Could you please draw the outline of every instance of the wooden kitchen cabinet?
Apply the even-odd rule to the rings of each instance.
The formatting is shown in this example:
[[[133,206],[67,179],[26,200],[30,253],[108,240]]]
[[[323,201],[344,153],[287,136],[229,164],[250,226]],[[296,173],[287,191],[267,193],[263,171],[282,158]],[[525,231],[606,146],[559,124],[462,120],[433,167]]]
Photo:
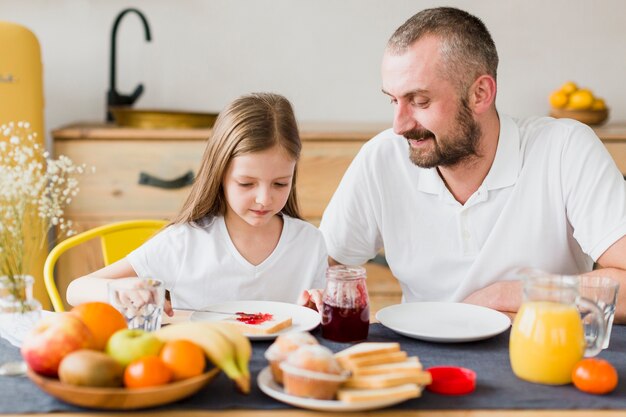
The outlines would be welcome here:
[[[115,221],[142,218],[169,219],[177,212],[189,190],[189,186],[177,189],[165,189],[139,184],[141,172],[167,181],[179,177],[190,171],[197,172],[206,140],[210,135],[211,129],[137,129],[98,124],[76,124],[53,130],[54,153],[67,155],[75,162],[95,167],[96,171],[81,178],[80,193],[67,211],[67,217],[75,222],[79,231]],[[387,126],[372,124],[301,124],[303,148],[298,175],[298,193],[302,211],[306,219],[317,225],[326,206],[349,164],[361,145]],[[58,263],[57,284],[62,295],[70,280],[102,266],[99,243],[94,241],[70,250]],[[368,284],[372,301],[372,314],[381,307],[400,301],[400,288],[387,267],[368,263]],[[614,123],[595,129],[622,172],[626,175],[626,123]]]
[[[67,210],[67,218],[75,222],[78,231],[116,221],[143,218],[170,219],[179,209],[190,187],[167,189],[140,184],[139,178],[146,175],[164,180],[179,178],[191,171],[196,174],[202,157],[205,142],[211,133],[211,129],[137,129],[98,124],[76,124],[53,130],[54,153],[66,155],[76,163],[84,163],[95,168],[95,172],[83,176],[80,181],[80,192]],[[382,125],[302,124],[300,128],[303,145],[301,159],[298,165],[298,195],[303,216],[314,224],[318,225],[323,212],[345,171],[362,144],[387,127]],[[59,260],[56,277],[60,293],[64,296],[69,280],[102,267],[99,242],[94,241],[71,250]],[[379,265],[367,265],[372,306],[379,306],[400,301],[400,287],[387,268]]]
[[[613,158],[621,172],[626,176],[626,122],[615,122],[599,127],[593,129],[602,141]]]

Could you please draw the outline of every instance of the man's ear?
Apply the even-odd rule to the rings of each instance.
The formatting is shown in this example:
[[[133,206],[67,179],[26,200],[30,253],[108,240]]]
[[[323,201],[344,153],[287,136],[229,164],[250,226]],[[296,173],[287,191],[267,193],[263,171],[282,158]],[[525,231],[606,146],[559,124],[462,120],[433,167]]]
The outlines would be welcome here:
[[[469,93],[469,107],[477,114],[481,114],[487,111],[495,101],[497,89],[497,85],[495,79],[489,75],[482,75],[476,79],[470,88]]]

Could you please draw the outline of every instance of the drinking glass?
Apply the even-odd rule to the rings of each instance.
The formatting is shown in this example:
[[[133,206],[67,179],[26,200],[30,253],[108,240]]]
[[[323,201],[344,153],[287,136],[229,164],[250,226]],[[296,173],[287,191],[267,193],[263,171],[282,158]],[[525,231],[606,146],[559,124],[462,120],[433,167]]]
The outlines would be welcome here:
[[[165,290],[163,282],[155,279],[137,277],[139,278],[128,278],[116,279],[109,282],[108,287],[108,299],[110,304],[123,314],[130,329],[141,329],[147,331],[153,331],[158,330],[161,326],[161,321],[165,297]]]
[[[619,283],[611,278],[595,276],[579,276],[580,283],[579,290],[580,295],[590,300],[594,301],[603,312],[605,324],[605,336],[604,343],[602,347],[604,349],[608,348],[611,331],[615,313],[617,295],[619,288]],[[583,320],[586,320],[585,312],[583,310]]]

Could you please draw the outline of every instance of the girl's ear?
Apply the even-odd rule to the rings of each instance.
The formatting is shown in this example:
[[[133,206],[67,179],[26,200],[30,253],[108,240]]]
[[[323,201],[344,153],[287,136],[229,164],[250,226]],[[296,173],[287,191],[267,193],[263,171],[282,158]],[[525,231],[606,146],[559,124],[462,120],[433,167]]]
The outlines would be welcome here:
[[[487,111],[495,101],[497,89],[497,84],[494,78],[489,75],[482,75],[476,79],[470,88],[469,95],[469,105],[475,114],[481,114]]]

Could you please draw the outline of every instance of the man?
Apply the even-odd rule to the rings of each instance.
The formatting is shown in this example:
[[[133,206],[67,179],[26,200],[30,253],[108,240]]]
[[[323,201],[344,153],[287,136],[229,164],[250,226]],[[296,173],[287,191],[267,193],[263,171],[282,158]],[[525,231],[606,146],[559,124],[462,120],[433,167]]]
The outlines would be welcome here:
[[[525,266],[562,274],[589,274],[610,276],[621,283],[615,321],[626,322],[626,189],[624,179],[600,141],[589,127],[574,121],[543,118],[516,120],[497,112],[495,105],[498,56],[493,40],[481,20],[459,9],[437,8],[419,12],[398,28],[389,41],[382,62],[382,90],[390,99],[394,109],[393,129],[383,132],[364,145],[346,173],[325,212],[320,227],[325,236],[331,263],[363,264],[383,248],[393,275],[401,282],[404,301],[464,301],[505,311],[516,312],[521,301],[522,289],[516,270]],[[301,303],[319,304],[319,293],[312,292],[301,296]],[[595,260],[602,269],[590,272]]]

